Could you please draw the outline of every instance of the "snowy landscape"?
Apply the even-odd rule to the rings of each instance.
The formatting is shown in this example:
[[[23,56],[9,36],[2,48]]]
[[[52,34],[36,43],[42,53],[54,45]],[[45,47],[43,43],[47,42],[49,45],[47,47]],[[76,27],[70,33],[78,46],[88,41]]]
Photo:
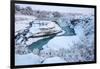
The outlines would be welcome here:
[[[40,5],[36,5],[20,4],[16,4],[15,7],[15,65],[30,65],[43,64],[62,63],[79,62],[90,61],[94,61],[94,22],[94,10],[93,8],[89,8],[63,7]]]

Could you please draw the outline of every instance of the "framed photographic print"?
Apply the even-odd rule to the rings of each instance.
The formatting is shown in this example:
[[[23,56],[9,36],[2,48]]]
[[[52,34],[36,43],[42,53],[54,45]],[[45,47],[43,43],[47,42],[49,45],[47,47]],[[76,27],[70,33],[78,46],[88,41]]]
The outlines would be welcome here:
[[[22,1],[11,1],[11,68],[19,68],[34,67],[53,66],[66,65],[83,64],[96,63],[96,6],[92,5],[84,5],[70,4],[54,3],[40,2]]]

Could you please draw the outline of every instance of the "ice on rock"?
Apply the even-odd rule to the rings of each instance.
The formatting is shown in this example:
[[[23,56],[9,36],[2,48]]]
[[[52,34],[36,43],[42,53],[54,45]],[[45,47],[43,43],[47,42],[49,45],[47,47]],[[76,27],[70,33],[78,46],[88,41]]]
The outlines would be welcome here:
[[[29,33],[26,34],[26,36],[27,38],[33,35],[30,31]]]
[[[65,32],[63,29],[62,32],[57,34],[58,35],[63,35]]]
[[[15,57],[15,65],[29,65],[40,64],[41,62],[41,60],[39,56],[35,55],[32,53],[29,54],[21,55],[16,54]]]
[[[32,43],[42,39],[44,38],[42,37],[38,38],[29,38],[27,42],[26,40],[26,44],[28,45],[31,45]]]
[[[29,38],[27,42],[26,40],[26,44],[29,45],[33,43],[34,41],[33,37],[32,39],[31,37],[30,40]]]

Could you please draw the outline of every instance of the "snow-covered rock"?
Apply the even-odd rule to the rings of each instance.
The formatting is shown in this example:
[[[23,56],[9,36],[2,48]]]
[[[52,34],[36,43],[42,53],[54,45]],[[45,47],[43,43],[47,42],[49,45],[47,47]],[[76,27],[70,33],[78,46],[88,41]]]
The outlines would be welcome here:
[[[63,35],[65,32],[63,29],[62,32],[57,34],[58,35]]]
[[[48,58],[42,63],[44,64],[57,63],[66,63],[66,61],[59,57],[51,57],[53,58]]]
[[[34,27],[32,26],[29,30],[33,35],[39,32],[41,31],[37,28],[39,27]]]
[[[33,43],[45,38],[48,38],[46,37],[39,37],[37,38],[29,38],[26,42],[27,45],[31,45]]]
[[[27,42],[26,40],[26,44],[29,45],[33,43],[34,42],[34,38],[30,38],[30,40],[29,38]]]
[[[62,30],[55,22],[49,21],[43,21],[39,20],[41,21],[34,21],[34,23],[33,23],[31,28],[29,30],[33,35],[34,36],[39,36],[49,34],[57,33],[61,31]]]
[[[29,65],[40,64],[41,62],[41,60],[39,56],[35,55],[32,53],[24,55],[20,55],[16,54],[18,55],[15,54],[15,65]]]
[[[26,46],[22,45],[15,45],[15,53],[18,54],[22,55],[27,54],[31,52]]]
[[[30,26],[27,24],[21,23],[23,22],[19,22],[17,23],[16,21],[15,26],[15,32],[20,31],[24,31],[22,30],[26,29],[26,27]]]

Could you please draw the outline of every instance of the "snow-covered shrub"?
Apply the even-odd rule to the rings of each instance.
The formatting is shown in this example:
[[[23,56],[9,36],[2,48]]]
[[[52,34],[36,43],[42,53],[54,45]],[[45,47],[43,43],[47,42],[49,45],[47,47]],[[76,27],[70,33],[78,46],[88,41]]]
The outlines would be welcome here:
[[[91,47],[87,47],[86,45],[80,44],[75,44],[73,48],[72,47],[67,54],[66,52],[66,56],[63,58],[68,62],[78,62],[89,61],[93,61],[94,59],[94,52],[93,48],[94,50],[93,46]]]
[[[80,37],[81,41],[81,43],[82,41],[84,45],[84,43],[88,46],[92,46],[94,43],[94,16],[90,16],[92,15],[88,16],[81,16],[84,18],[75,19],[71,21],[74,21],[70,23],[74,23],[71,25],[74,25],[74,29],[77,36],[78,35]]]
[[[40,55],[42,59],[44,59],[55,56],[55,51],[49,48],[44,48],[46,49],[41,50],[39,54],[39,57]]]
[[[40,54],[39,53],[39,49],[37,48],[33,49],[33,52],[32,53],[36,55]]]
[[[22,54],[27,54],[31,52],[28,48],[24,46],[16,45],[15,48],[15,53],[17,54],[24,55]]]
[[[59,51],[57,56],[61,57],[65,57],[67,52],[68,51],[64,48],[61,48],[57,51]]]

